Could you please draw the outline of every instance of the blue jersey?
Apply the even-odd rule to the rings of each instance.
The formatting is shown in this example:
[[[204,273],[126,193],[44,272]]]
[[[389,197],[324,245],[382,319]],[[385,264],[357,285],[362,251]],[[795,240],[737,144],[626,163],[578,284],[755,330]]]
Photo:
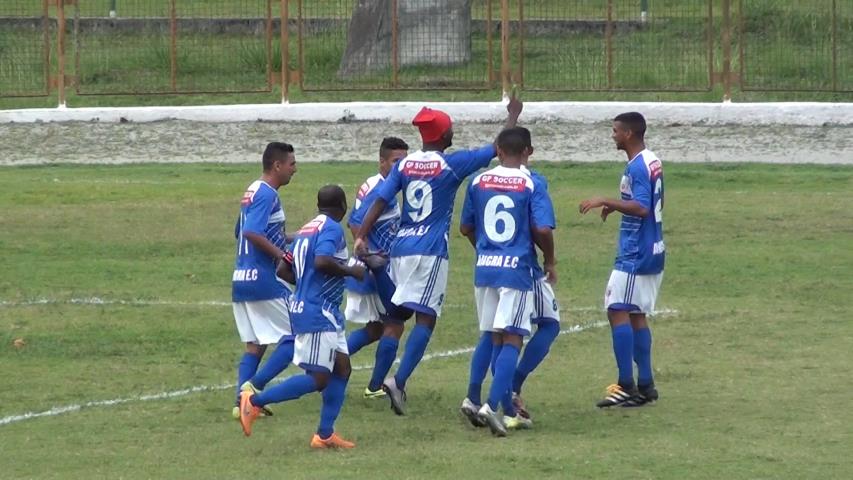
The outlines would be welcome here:
[[[387,204],[385,210],[369,232],[367,237],[368,249],[371,253],[376,252],[390,253],[393,242],[399,225],[400,210],[395,196]],[[386,179],[380,174],[376,174],[365,181],[357,193],[353,208],[348,223],[350,227],[359,227],[363,222],[364,216],[378,197],[376,188]],[[368,294],[376,292],[375,280],[372,275],[366,275],[364,280],[360,281],[348,276],[345,283],[347,290],[361,294]]]
[[[387,179],[377,189],[378,196],[389,203],[399,191],[403,192],[400,226],[390,256],[395,257],[415,255],[448,257],[448,237],[456,191],[467,176],[476,171],[487,166],[496,153],[493,144],[474,150],[464,150],[445,155],[439,152],[414,152],[398,162],[391,171]]]
[[[474,226],[476,241],[476,254],[474,282],[477,287],[504,287],[522,290],[532,290],[534,280],[532,269],[536,261],[531,230],[533,226],[542,224],[547,220],[540,218],[546,210],[547,191],[538,191],[532,177],[526,168],[508,168],[499,166],[476,176],[469,186],[464,203],[461,224]]]
[[[648,150],[644,150],[627,163],[620,185],[621,198],[626,201],[631,200],[642,204],[649,212],[646,217],[639,217],[623,214],[620,230],[618,250],[614,267],[617,270],[629,273],[643,275],[657,274],[663,271],[665,259],[665,248],[662,232],[662,212],[664,201],[664,185],[662,163],[654,153]]]
[[[335,331],[343,329],[344,319],[340,311],[344,286],[344,278],[326,274],[317,270],[314,265],[316,258],[320,256],[332,257],[343,265],[349,259],[343,229],[340,224],[324,214],[320,214],[301,228],[296,235],[291,248],[293,255],[293,268],[296,278],[296,288],[290,300],[290,317],[293,333],[297,334],[326,331]]]
[[[235,266],[232,276],[232,302],[256,301],[287,297],[290,293],[281,280],[276,277],[275,270],[279,259],[271,257],[259,249],[243,235],[248,232],[265,236],[272,244],[283,250],[285,249],[285,214],[277,192],[265,182],[257,180],[248,187],[241,201],[240,215],[235,226],[236,250]]]
[[[542,222],[533,224],[534,227],[547,227],[552,229],[556,229],[556,220],[553,208],[553,204],[548,191],[548,186],[547,179],[542,175],[530,168],[529,172],[533,180],[534,187],[542,196],[542,201],[535,204],[534,207],[540,210],[534,216],[534,221]],[[533,271],[534,280],[538,280],[545,276],[544,272],[539,264],[535,244],[531,244],[533,258],[534,262],[532,267]]]

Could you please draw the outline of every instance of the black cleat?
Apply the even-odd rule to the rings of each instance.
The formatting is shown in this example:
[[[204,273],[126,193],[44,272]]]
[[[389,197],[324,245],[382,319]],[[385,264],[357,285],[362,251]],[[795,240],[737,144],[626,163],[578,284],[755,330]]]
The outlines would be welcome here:
[[[659,396],[654,384],[648,386],[639,388],[638,393],[630,398],[628,401],[622,404],[623,407],[638,407],[655,403],[658,400]]]
[[[626,390],[621,386],[617,384],[614,384],[607,387],[607,395],[595,405],[599,408],[606,408],[623,405],[634,397],[640,394],[636,387],[630,390]]]

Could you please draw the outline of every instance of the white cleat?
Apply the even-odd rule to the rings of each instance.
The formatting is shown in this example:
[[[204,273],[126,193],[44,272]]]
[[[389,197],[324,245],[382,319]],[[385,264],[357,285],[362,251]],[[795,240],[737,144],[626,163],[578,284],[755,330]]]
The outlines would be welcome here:
[[[474,404],[471,400],[466,397],[463,401],[460,407],[460,411],[465,418],[475,427],[485,427],[486,423],[479,417],[478,413],[481,407],[481,406]]]
[[[493,435],[499,437],[505,437],[507,433],[506,427],[503,422],[501,416],[499,416],[497,412],[493,411],[487,403],[482,406],[478,412],[478,416],[483,420],[490,429]]]
[[[404,390],[398,388],[394,377],[389,377],[384,380],[382,388],[389,398],[392,410],[398,415],[405,415],[406,394]]]

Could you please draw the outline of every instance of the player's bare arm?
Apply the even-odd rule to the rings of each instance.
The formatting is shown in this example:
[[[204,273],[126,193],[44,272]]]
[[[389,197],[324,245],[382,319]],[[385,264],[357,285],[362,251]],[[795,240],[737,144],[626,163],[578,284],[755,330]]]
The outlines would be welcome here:
[[[470,243],[472,247],[476,248],[476,240],[475,233],[473,225],[462,224],[460,227],[460,233],[467,238]]]
[[[276,276],[287,282],[291,284],[296,284],[296,277],[292,267],[292,260],[286,256],[279,264],[276,270]]]
[[[388,203],[382,198],[377,198],[373,203],[364,218],[361,226],[356,235],[353,248],[357,256],[365,256],[368,252],[366,238],[376,222],[384,211]]]
[[[646,217],[649,213],[649,209],[638,202],[631,200],[626,201],[606,198],[602,197],[595,197],[581,202],[579,206],[579,213],[585,214],[594,209],[601,208],[608,210],[607,214],[617,211],[623,214],[640,217]],[[606,219],[606,215],[602,212],[602,220]]]
[[[505,123],[504,128],[512,128],[516,126],[519,117],[523,109],[523,102],[516,97],[514,93],[510,97],[509,101],[507,105],[507,109],[508,115]]]
[[[272,258],[278,260],[283,258],[284,252],[269,241],[264,235],[252,232],[243,232],[243,236],[253,244],[257,248]]]
[[[549,227],[533,227],[531,231],[534,242],[543,254],[543,269],[546,274],[546,281],[551,284],[557,284],[556,259],[554,251],[554,245],[553,230]]]
[[[319,271],[328,275],[340,277],[350,276],[355,278],[360,281],[363,280],[366,270],[364,266],[357,265],[349,266],[340,264],[337,260],[329,256],[316,256],[314,262],[314,267]]]

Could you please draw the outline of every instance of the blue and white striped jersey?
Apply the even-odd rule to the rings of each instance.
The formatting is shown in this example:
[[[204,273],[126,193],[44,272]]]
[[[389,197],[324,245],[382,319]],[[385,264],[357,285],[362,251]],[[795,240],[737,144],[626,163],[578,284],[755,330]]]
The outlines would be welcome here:
[[[664,184],[662,162],[652,151],[645,149],[629,161],[624,171],[620,186],[621,200],[633,200],[643,205],[649,212],[646,217],[639,217],[623,214],[620,229],[618,249],[614,267],[616,270],[639,275],[657,274],[663,271],[665,260],[665,248],[662,231],[662,213],[664,201]]]

